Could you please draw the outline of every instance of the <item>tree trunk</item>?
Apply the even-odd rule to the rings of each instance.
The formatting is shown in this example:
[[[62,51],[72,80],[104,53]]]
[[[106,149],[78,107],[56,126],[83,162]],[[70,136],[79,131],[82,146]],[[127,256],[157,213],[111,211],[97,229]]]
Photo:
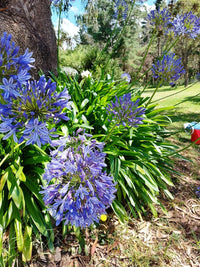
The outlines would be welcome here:
[[[12,34],[12,39],[18,47],[20,45],[20,54],[24,53],[27,47],[32,53],[35,60],[35,68],[32,72],[33,76],[36,77],[38,76],[38,71],[41,70],[47,75],[49,71],[56,72],[57,64],[57,50],[55,33],[53,27],[51,20],[50,0],[0,0],[0,37],[6,31],[7,33]]]
[[[188,81],[189,83],[188,78],[188,71],[189,70],[185,69],[186,73],[185,71],[184,78],[184,84],[186,88],[188,85]]]

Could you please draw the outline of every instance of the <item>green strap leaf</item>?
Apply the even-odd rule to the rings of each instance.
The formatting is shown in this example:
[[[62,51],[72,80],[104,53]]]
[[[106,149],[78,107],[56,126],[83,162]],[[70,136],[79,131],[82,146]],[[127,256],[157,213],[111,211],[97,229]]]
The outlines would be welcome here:
[[[127,171],[128,170],[125,170],[121,168],[120,167],[120,172],[123,177],[127,183],[130,188],[135,189],[135,186],[131,178],[133,178],[130,176],[130,172],[128,176]]]
[[[3,255],[1,253],[0,255],[0,266],[5,267],[3,259]]]
[[[25,201],[26,205],[26,207],[30,216],[33,221],[33,222],[37,228],[40,232],[42,234],[47,237],[48,235],[46,227],[46,224],[44,220],[43,215],[40,210],[40,209],[36,204],[34,201],[33,197],[30,197],[30,194],[28,192],[24,192]]]
[[[42,197],[42,196],[39,192],[40,187],[38,185],[35,181],[29,178],[29,179],[26,180],[25,184],[26,188],[22,191],[25,191],[25,189],[28,193],[28,191],[32,193],[33,195],[34,193],[34,195],[40,203],[40,206],[41,204],[44,208],[44,203]]]
[[[16,178],[17,178],[21,181],[25,182],[26,181],[26,177],[23,171],[23,167],[21,166],[20,165],[16,173]]]
[[[8,209],[3,216],[3,224],[5,228],[6,228],[15,217],[15,210],[16,206],[12,203],[14,202],[12,200],[9,205],[9,208]]]
[[[53,253],[55,249],[54,248],[54,231],[51,223],[51,219],[49,213],[46,213],[44,217],[46,224],[48,228],[48,235],[47,240],[48,246],[51,252]]]
[[[30,226],[26,225],[24,235],[24,246],[22,254],[22,259],[24,262],[29,261],[31,260],[32,254],[32,228]]]
[[[8,256],[9,254],[8,262],[8,266],[12,266],[13,261],[16,257],[16,252],[15,247],[16,237],[15,232],[14,221],[12,221],[9,228],[9,251]]]
[[[83,100],[80,107],[82,110],[87,104],[88,102],[89,104],[89,98],[88,100],[87,98]]]
[[[116,199],[112,202],[112,206],[111,204],[113,210],[118,217],[123,224],[127,219],[128,221],[128,217],[125,209],[121,203]]]
[[[7,180],[8,176],[8,170],[6,170],[6,171],[2,176],[0,182],[0,193],[2,191]]]
[[[16,232],[17,247],[19,252],[22,252],[23,250],[24,245],[24,241],[22,231],[22,225],[21,218],[19,217],[14,220],[15,234]]]
[[[3,226],[4,225],[0,224],[0,256],[2,254],[3,242]]]
[[[9,173],[7,181],[7,184],[9,192],[9,198],[12,198],[14,202],[18,209],[21,209],[23,206],[24,199],[23,192],[19,186],[17,182],[17,180],[13,173],[11,168],[9,168],[8,171]]]

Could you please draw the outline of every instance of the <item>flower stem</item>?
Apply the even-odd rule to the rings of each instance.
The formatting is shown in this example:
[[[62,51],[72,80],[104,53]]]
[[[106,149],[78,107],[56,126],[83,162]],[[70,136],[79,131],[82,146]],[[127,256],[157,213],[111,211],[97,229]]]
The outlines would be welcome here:
[[[98,58],[97,59],[97,63],[99,63],[103,55],[103,54],[107,49],[111,42],[111,40],[117,28],[117,24],[118,26],[117,21],[116,23],[113,30],[110,35],[109,39],[106,44],[104,48],[102,50]],[[118,32],[116,36],[119,34]]]
[[[103,142],[106,142],[113,132],[116,126],[117,125],[113,125],[113,126],[110,131],[110,133],[109,131],[104,141],[103,139]]]
[[[118,45],[121,38],[121,36],[122,36],[131,17],[131,14],[132,12],[136,1],[134,0],[132,4],[131,3],[131,8],[129,13],[126,19],[125,24],[122,29],[118,35],[118,37],[114,46],[108,58],[108,60],[105,66],[104,67],[104,71],[106,70],[111,59],[114,52],[117,47],[117,45]]]
[[[15,139],[11,138],[11,155],[12,159],[14,156],[14,146],[15,148],[14,144],[14,140]]]
[[[146,108],[148,106],[156,93],[162,82],[162,79],[158,84],[151,96],[148,101],[146,105]]]
[[[172,47],[174,47],[176,43],[177,43],[180,38],[180,36],[178,36],[174,42],[168,47],[167,48],[168,44],[168,41],[165,48],[164,49],[165,52],[168,52],[170,51]],[[165,50],[166,48],[166,51]]]
[[[156,29],[154,29],[153,33],[147,48],[145,54],[141,63],[139,69],[136,74],[135,77],[134,81],[132,82],[135,83],[138,79],[137,78],[143,66],[149,50],[154,39],[156,31]]]
[[[171,42],[167,41],[165,48],[162,50],[165,51],[165,53],[169,52],[172,47],[177,43],[180,37],[178,36],[174,42],[168,47],[168,44]],[[150,46],[149,45],[145,54],[145,56],[139,70],[136,75],[135,77],[139,75],[139,71],[140,71],[142,66],[144,63],[145,58],[147,55],[148,49],[149,51]],[[151,70],[152,66],[148,68],[147,71],[146,71],[137,79],[139,80],[141,79]],[[164,54],[159,58],[161,60],[163,58]],[[136,80],[133,81],[133,82],[134,83]],[[130,86],[131,88],[131,83]],[[151,40],[150,41],[151,43]]]
[[[162,156],[164,157],[170,157],[176,155],[176,154],[181,152],[190,147],[195,145],[198,140],[199,142],[200,138],[200,137],[193,142],[187,146],[186,146],[183,148],[179,150],[177,150],[177,151],[167,155]]]
[[[119,138],[119,140],[115,140],[117,141],[112,142],[112,146],[116,144],[120,139],[123,140],[124,140],[124,137],[127,136],[127,132],[124,132]],[[127,131],[128,131],[128,130],[127,129]]]

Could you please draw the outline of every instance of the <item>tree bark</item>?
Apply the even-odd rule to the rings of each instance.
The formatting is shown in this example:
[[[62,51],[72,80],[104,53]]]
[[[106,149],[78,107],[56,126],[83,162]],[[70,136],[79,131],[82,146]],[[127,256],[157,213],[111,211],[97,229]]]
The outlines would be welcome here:
[[[26,48],[33,52],[33,56],[35,59],[35,67],[32,71],[33,76],[36,78],[38,75],[38,71],[42,70],[46,75],[50,71],[56,73],[57,63],[57,53],[56,38],[51,19],[50,0],[0,0],[0,37],[6,31],[7,33],[12,34],[12,39],[16,45],[20,47],[20,52],[21,54],[25,52]]]

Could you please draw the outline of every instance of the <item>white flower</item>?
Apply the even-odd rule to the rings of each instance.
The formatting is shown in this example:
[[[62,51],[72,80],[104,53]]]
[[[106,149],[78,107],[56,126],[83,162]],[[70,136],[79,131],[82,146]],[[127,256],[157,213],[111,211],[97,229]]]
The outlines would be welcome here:
[[[86,70],[87,71],[82,71],[81,73],[81,77],[84,78],[86,78],[90,76],[91,78],[92,76],[92,75],[90,71]]]

